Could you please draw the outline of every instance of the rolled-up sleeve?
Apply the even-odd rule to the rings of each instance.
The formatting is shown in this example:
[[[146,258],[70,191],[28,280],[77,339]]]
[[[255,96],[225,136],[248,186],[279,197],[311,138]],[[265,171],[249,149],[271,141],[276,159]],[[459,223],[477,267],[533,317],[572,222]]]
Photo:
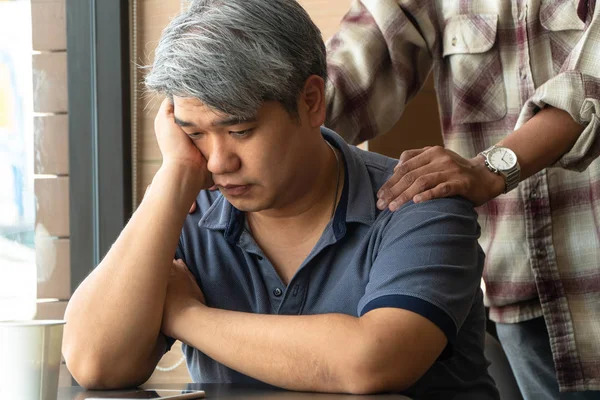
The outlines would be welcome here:
[[[560,73],[540,86],[525,104],[520,114],[516,128],[520,127],[533,117],[535,113],[546,106],[551,106],[568,112],[573,119],[585,128],[573,147],[556,162],[555,166],[571,170],[582,171],[586,169],[592,161],[600,155],[600,113],[600,5],[596,5],[593,16],[590,12],[584,33],[563,64]]]
[[[408,100],[414,96],[422,86],[431,68],[432,59],[424,32],[432,32],[427,6],[420,4],[425,2],[388,0],[356,0],[342,21],[339,32],[327,43],[329,80],[326,91],[327,103],[327,119],[325,125],[339,133],[348,143],[357,144],[389,130],[399,119]]]

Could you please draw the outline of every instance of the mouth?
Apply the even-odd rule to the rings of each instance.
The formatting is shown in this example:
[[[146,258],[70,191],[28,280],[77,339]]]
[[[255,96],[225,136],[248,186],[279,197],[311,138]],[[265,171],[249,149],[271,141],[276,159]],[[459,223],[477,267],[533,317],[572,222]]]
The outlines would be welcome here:
[[[252,185],[217,185],[220,191],[224,194],[230,196],[240,196],[248,192],[251,186]]]

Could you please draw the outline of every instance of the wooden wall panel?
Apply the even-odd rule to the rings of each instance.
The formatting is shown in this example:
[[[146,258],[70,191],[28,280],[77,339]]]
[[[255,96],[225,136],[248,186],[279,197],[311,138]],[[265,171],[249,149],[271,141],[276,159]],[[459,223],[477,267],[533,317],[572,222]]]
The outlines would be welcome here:
[[[71,294],[70,263],[70,241],[67,239],[59,239],[52,237],[46,237],[38,235],[35,240],[37,271],[38,269],[38,281],[37,294],[38,298],[54,298],[64,300],[69,299]]]
[[[69,171],[68,136],[68,117],[65,113],[61,115],[41,116],[34,117],[34,173],[39,174],[67,175]]]
[[[138,190],[140,201],[141,201],[148,185],[150,185],[154,176],[160,167],[161,165],[161,161],[145,161],[140,164],[140,172]]]
[[[58,177],[60,178],[42,179],[35,179],[34,184],[34,189],[36,197],[37,208],[36,223],[36,236],[44,236],[69,237],[69,181],[67,177]]]
[[[337,32],[341,20],[348,10],[353,0],[297,0],[307,11],[315,23],[321,31],[323,39],[327,40]]]
[[[368,142],[368,150],[383,154],[393,158],[398,158],[404,150],[419,148],[434,145],[442,145],[441,129],[440,127],[436,93],[430,90],[431,83],[429,81],[420,94],[412,100],[406,108],[401,118],[389,132],[374,139]]]
[[[139,147],[139,153],[140,159],[144,162],[150,161],[159,162],[163,160],[156,139],[154,128],[154,120],[160,104],[159,100],[157,99],[147,103],[144,110],[140,115],[139,122],[139,130],[140,134]]]
[[[140,65],[149,65],[153,62],[154,52],[162,31],[168,24],[173,17],[179,13],[181,4],[179,0],[138,0],[138,30],[137,34],[138,58],[135,62]],[[145,89],[143,83],[145,70],[139,70],[137,90],[138,98],[137,116],[138,142],[139,176],[146,175],[143,170],[147,161],[161,162],[162,158],[154,135],[153,122],[161,100],[152,95],[148,96],[143,95]],[[143,191],[139,193],[138,200],[143,195]],[[142,185],[138,180],[138,187]]]
[[[66,52],[60,52],[56,53],[33,54],[33,94],[34,112],[41,113],[63,113],[67,111],[68,96],[67,93],[67,61]]]
[[[62,50],[66,49],[66,9],[65,0],[31,0],[32,32],[32,46],[34,51]]]
[[[36,234],[35,239],[36,261],[38,272],[38,299],[51,298],[66,300],[70,298],[70,261],[69,228],[69,190],[68,114],[67,66],[66,47],[66,0],[31,0],[32,48],[36,53],[32,56],[33,104],[35,113],[41,113],[34,117],[34,175],[58,175],[58,178],[34,177],[34,187],[36,198]],[[39,303],[37,319],[62,319],[66,305],[65,301],[56,303]],[[61,381],[70,382],[70,374],[61,372]]]

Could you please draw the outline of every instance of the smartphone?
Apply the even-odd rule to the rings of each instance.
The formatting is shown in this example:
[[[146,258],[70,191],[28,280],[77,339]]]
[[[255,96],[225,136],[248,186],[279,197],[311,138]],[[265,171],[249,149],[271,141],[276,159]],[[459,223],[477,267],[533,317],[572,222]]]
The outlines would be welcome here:
[[[176,400],[200,399],[205,397],[205,392],[201,390],[185,390],[163,389],[141,389],[136,391],[101,394],[97,397],[91,397],[86,400],[120,400],[143,399]]]

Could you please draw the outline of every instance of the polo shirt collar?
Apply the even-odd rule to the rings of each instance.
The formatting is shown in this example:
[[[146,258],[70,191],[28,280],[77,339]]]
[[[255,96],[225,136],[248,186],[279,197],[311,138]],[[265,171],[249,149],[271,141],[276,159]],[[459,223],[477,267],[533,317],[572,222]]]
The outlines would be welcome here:
[[[345,179],[341,197],[335,212],[332,223],[332,227],[336,240],[342,239],[346,232],[346,223],[355,222],[371,225],[376,217],[375,201],[370,176],[363,160],[355,149],[351,148],[338,134],[322,126],[321,131],[324,138],[335,147],[341,151],[345,173]],[[224,196],[220,194],[198,223],[198,227],[214,230],[223,230],[226,240],[233,245],[237,243],[243,231],[245,223],[245,214],[229,203]]]

